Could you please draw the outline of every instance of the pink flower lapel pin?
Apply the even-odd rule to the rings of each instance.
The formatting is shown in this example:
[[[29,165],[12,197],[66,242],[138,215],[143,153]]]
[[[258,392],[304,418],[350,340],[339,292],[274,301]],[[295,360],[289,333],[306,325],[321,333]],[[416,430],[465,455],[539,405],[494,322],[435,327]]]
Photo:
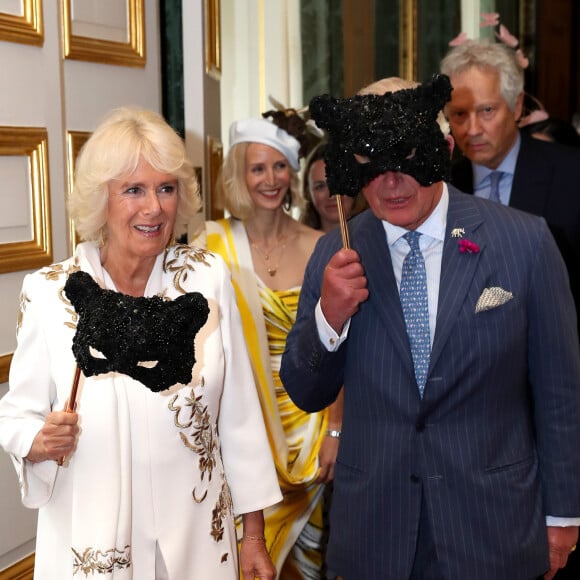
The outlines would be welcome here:
[[[458,245],[460,253],[475,253],[473,254],[479,253],[480,249],[479,245],[472,241],[467,239],[462,238],[458,240]]]
[[[465,233],[465,228],[454,228],[451,232],[451,236],[454,238],[458,238],[458,248],[461,253],[471,253],[475,254],[480,252],[480,248],[478,244],[470,240],[463,237]]]

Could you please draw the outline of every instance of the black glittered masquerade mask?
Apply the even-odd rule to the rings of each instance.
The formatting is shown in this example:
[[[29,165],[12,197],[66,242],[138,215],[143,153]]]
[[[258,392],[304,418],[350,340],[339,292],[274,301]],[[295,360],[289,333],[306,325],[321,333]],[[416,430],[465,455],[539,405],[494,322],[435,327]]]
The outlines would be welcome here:
[[[69,276],[64,288],[67,297],[73,305],[79,317],[72,348],[78,365],[86,376],[93,376],[113,371],[127,375],[140,382],[154,392],[162,391],[178,383],[187,384],[191,382],[193,367],[195,363],[194,338],[208,318],[209,310],[207,299],[200,293],[187,293],[170,302],[158,297],[133,297],[100,288],[88,273],[78,271]]]
[[[388,171],[401,172],[413,176],[422,187],[447,178],[451,164],[449,146],[437,121],[438,114],[450,99],[452,89],[448,76],[436,75],[432,81],[411,89],[388,92],[383,95],[358,95],[352,98],[338,99],[325,95],[313,98],[309,106],[310,115],[318,127],[329,133],[329,143],[325,154],[327,180],[331,193],[354,196],[366,185],[376,177]],[[358,162],[354,155],[360,156]]]

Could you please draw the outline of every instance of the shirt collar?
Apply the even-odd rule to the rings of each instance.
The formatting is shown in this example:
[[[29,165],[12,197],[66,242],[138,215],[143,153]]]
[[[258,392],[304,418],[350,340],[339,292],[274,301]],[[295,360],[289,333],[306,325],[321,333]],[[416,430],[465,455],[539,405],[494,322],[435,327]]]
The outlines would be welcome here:
[[[449,202],[449,195],[447,185],[444,181],[441,198],[437,205],[429,216],[416,230],[420,233],[440,241],[444,241],[447,218],[447,213]],[[410,231],[402,227],[394,225],[382,219],[383,225],[386,233],[388,245],[391,247],[405,234]]]
[[[515,167],[521,144],[521,136],[518,130],[516,141],[513,146],[497,168],[493,170],[485,166],[473,163],[474,183],[476,188],[487,178],[492,171],[499,171],[513,175],[515,171]]]

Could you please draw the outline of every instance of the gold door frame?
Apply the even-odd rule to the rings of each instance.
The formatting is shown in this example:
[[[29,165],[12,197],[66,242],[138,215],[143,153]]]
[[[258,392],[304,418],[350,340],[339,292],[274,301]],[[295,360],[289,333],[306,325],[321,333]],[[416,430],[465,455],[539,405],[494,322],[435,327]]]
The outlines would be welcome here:
[[[418,54],[417,13],[417,0],[400,0],[399,9],[399,73],[401,77],[410,80],[416,80],[418,68]]]

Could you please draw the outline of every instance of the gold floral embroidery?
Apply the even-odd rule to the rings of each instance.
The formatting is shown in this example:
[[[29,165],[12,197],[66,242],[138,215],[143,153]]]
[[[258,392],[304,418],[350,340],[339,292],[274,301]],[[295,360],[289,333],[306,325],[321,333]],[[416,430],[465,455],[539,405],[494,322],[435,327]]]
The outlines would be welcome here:
[[[63,264],[54,264],[43,270],[42,269],[40,273],[44,275],[47,280],[54,281],[58,280],[60,276],[61,276],[65,273],[64,269]]]
[[[197,491],[195,488],[192,492],[192,496],[194,500],[195,503],[200,504],[206,499],[207,495],[207,490],[204,491],[201,497],[198,498],[197,495]]]
[[[67,277],[71,273],[80,270],[77,259],[66,268],[66,270],[63,263],[54,264],[39,271],[48,281],[57,281],[62,275]],[[64,293],[64,284],[58,291],[58,295],[61,301],[67,305],[66,312],[71,316],[72,322],[66,321],[63,323],[70,328],[76,329],[76,324],[78,319],[78,315],[72,307],[70,302],[66,297]],[[19,308],[17,320],[17,335],[20,330],[22,325],[27,306],[30,302],[30,298],[22,291],[19,298]]]
[[[27,305],[30,301],[27,295],[22,291],[19,298],[19,310],[17,320],[17,335],[19,331],[20,331],[22,324]]]
[[[54,281],[59,279],[62,275],[67,276],[72,273],[81,269],[76,258],[72,263],[71,262],[65,270],[65,263],[61,263],[53,264],[43,269],[39,272],[48,280]]]
[[[202,481],[210,482],[217,465],[217,455],[219,447],[218,438],[206,405],[203,404],[202,395],[196,395],[195,389],[191,388],[188,395],[175,394],[167,406],[174,414],[174,424],[180,431],[180,437],[185,446],[198,456],[199,468]],[[208,257],[214,255],[204,249],[183,245],[177,245],[172,249],[173,255],[169,259],[169,249],[165,254],[163,268],[165,272],[173,273],[173,285],[180,293],[185,293],[184,285],[190,273],[195,271],[197,265],[202,264],[209,267]],[[229,488],[222,472],[222,486],[218,499],[212,511],[211,535],[215,542],[222,542],[224,534],[224,521],[232,512],[232,502]],[[207,500],[208,490],[194,488],[192,494],[193,500],[199,504]],[[231,554],[226,551],[221,556],[221,562],[227,562]],[[203,389],[205,382],[202,376],[199,387]]]
[[[73,575],[79,573],[86,576],[89,574],[108,574],[113,573],[115,569],[126,569],[131,567],[131,550],[130,545],[126,545],[123,549],[112,548],[104,551],[90,547],[86,548],[81,552],[72,548],[74,556],[73,563]]]
[[[174,414],[174,424],[181,430],[180,435],[184,445],[199,456],[199,466],[202,481],[207,473],[207,481],[211,481],[213,470],[216,466],[215,454],[218,447],[217,440],[207,408],[202,402],[202,395],[196,396],[195,391],[192,387],[189,396],[185,396],[185,403],[181,405],[176,404],[179,394],[174,395],[169,404],[169,408]],[[185,429],[191,429],[190,433],[184,433]]]
[[[48,280],[53,281],[57,281],[62,277],[67,278],[72,273],[80,270],[80,266],[76,257],[73,262],[69,263],[66,267],[64,263],[53,264],[42,270],[39,272]],[[71,321],[65,320],[64,325],[75,330],[76,330],[78,319],[78,315],[64,293],[64,284],[58,291],[59,299],[66,305],[65,310],[67,314],[71,317]]]
[[[215,542],[219,542],[223,539],[224,529],[223,520],[231,514],[232,508],[232,501],[230,491],[226,481],[224,480],[217,503],[212,512],[212,529],[211,534]]]
[[[59,297],[61,301],[65,304],[65,312],[71,317],[71,321],[65,320],[64,325],[76,331],[78,320],[78,315],[71,303],[66,296],[64,292],[64,286],[59,291]]]
[[[174,272],[173,282],[176,289],[183,293],[187,293],[183,286],[187,280],[189,273],[195,271],[195,264],[202,264],[209,267],[210,265],[206,258],[211,255],[207,250],[182,244],[178,244],[172,248],[175,257],[169,258],[169,250],[166,250],[163,267],[165,272]]]

